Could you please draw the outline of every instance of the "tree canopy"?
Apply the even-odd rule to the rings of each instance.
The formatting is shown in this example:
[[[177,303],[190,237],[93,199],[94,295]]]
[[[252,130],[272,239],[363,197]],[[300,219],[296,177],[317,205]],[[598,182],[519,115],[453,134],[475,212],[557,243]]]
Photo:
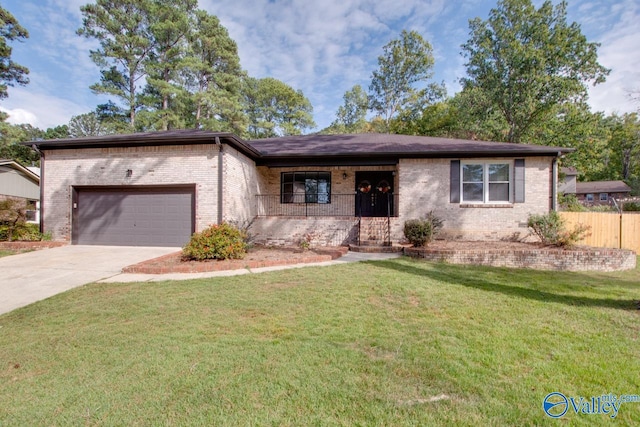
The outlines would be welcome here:
[[[567,4],[563,1],[555,6],[547,0],[537,10],[530,0],[499,0],[496,8],[492,9],[486,21],[477,18],[470,21],[470,39],[462,46],[463,54],[467,59],[466,65],[468,77],[461,80],[465,89],[478,88],[491,103],[497,107],[508,125],[507,142],[519,142],[528,130],[545,120],[555,107],[563,103],[582,101],[587,97],[587,83],[602,83],[610,71],[598,63],[597,50],[600,44],[588,42],[577,23],[568,24],[566,17]]]
[[[373,72],[369,92],[370,106],[384,121],[388,127],[391,119],[401,111],[407,109],[417,110],[440,98],[444,95],[444,85],[426,82],[433,76],[434,59],[431,44],[415,31],[402,30],[400,38],[392,40],[383,47],[383,53],[378,59],[378,69]]]
[[[0,99],[8,97],[8,86],[14,86],[15,84],[24,85],[28,84],[29,80],[27,76],[30,71],[25,67],[16,63],[11,59],[12,49],[8,42],[19,40],[23,40],[29,37],[28,31],[18,23],[17,19],[8,11],[0,6]]]

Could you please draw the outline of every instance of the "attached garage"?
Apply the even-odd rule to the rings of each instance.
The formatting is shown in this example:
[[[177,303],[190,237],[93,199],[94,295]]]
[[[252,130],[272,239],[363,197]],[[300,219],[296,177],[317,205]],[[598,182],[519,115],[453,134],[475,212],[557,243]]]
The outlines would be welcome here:
[[[88,245],[135,246],[153,246],[174,247],[185,246],[195,229],[195,186],[159,187],[137,187],[129,186],[107,187],[74,187],[72,207],[72,243]]]

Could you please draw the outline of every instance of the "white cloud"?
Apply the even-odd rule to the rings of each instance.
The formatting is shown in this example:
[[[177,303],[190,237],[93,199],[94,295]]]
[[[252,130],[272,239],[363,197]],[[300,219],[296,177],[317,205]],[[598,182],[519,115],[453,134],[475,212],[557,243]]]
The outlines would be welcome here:
[[[10,114],[9,122],[15,124],[20,124],[27,123],[39,128],[44,129],[68,123],[72,116],[84,113],[93,108],[91,108],[77,103],[72,100],[65,99],[58,96],[33,90],[33,88],[10,88],[10,97],[3,104],[2,110]]]
[[[38,121],[36,115],[29,111],[19,108],[14,109],[12,110],[0,107],[0,111],[4,112],[8,114],[7,122],[14,125],[23,124],[34,124]]]
[[[629,99],[629,92],[640,87],[640,55],[637,55],[637,50],[640,45],[640,28],[637,24],[640,19],[640,8],[634,1],[628,1],[616,8],[621,11],[620,18],[599,38],[602,44],[599,50],[599,62],[612,70],[606,82],[590,89],[590,103],[595,111],[603,111],[609,114],[615,112],[628,112],[637,110],[638,106]]]

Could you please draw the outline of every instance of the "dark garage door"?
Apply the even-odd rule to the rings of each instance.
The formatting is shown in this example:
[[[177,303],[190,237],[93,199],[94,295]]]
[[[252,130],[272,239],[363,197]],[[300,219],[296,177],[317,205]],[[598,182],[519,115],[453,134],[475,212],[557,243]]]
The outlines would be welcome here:
[[[182,246],[187,243],[194,230],[194,187],[164,188],[125,188],[75,189],[73,212],[73,243],[91,245],[150,246]]]

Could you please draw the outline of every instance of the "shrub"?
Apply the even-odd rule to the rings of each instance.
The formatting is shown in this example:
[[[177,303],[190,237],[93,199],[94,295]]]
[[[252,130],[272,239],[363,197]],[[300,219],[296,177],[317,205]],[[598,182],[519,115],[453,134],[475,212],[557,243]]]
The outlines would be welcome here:
[[[433,211],[430,211],[425,218],[409,220],[404,223],[404,234],[408,241],[415,247],[420,247],[424,246],[432,241],[443,226],[443,221],[434,215]]]
[[[532,231],[540,240],[543,244],[564,247],[569,247],[573,246],[579,241],[588,235],[589,227],[582,224],[578,225],[572,229],[568,229],[565,222],[557,211],[552,211],[544,215],[530,215],[528,219],[528,226]]]
[[[636,212],[640,211],[640,202],[628,202],[623,204],[623,211],[628,212]]]
[[[183,249],[183,256],[187,259],[197,260],[216,259],[242,259],[246,253],[245,233],[233,226],[227,223],[216,224],[198,233],[194,233],[189,242]]]
[[[582,212],[588,210],[584,205],[580,203],[575,194],[569,194],[559,193],[558,196],[558,202],[561,207],[561,210],[571,212]]]

